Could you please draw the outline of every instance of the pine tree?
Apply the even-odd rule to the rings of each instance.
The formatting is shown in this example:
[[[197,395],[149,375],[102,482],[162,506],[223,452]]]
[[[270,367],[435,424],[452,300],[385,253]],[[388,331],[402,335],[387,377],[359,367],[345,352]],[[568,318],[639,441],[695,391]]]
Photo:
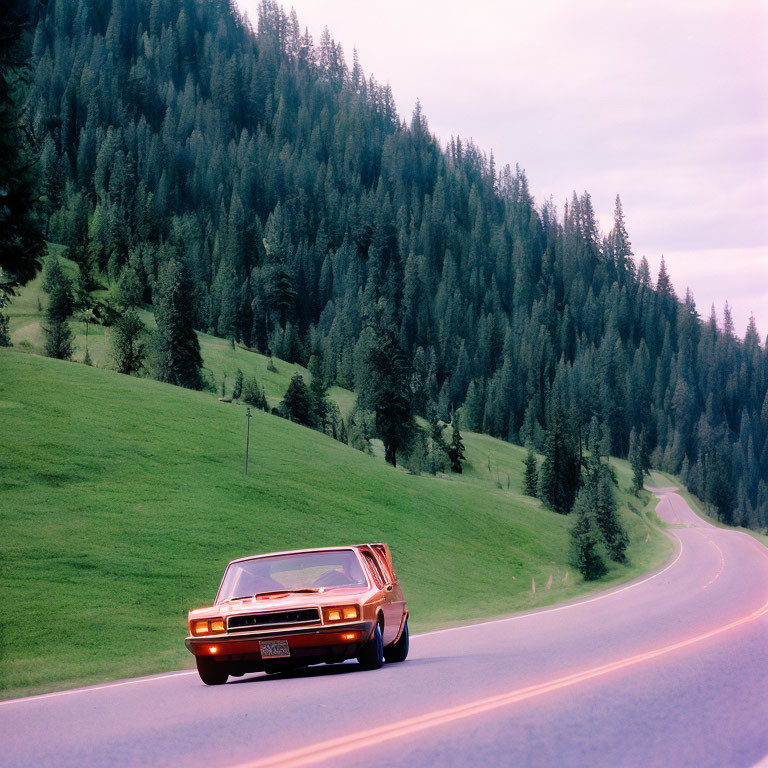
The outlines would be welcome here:
[[[642,467],[643,474],[650,474],[652,466],[651,465],[650,453],[648,449],[648,442],[646,438],[646,433],[644,427],[640,432],[638,440],[638,446],[640,457],[640,464]]]
[[[46,354],[50,357],[65,360],[70,360],[74,351],[73,342],[73,338],[71,329],[65,321],[53,322],[43,327],[45,338],[45,346]]]
[[[629,542],[629,538],[619,519],[617,505],[612,481],[606,472],[603,472],[598,485],[597,494],[596,521],[610,558],[615,561],[621,563],[626,561],[626,552]]]
[[[630,434],[629,453],[628,457],[633,474],[633,484],[632,489],[635,496],[644,488],[644,481],[643,452],[638,438],[633,428]]]
[[[217,324],[217,332],[219,336],[234,340],[237,328],[237,316],[239,304],[239,286],[235,271],[231,264],[226,264],[221,267],[218,283],[221,309]]]
[[[677,298],[668,272],[666,266],[664,257],[662,256],[661,262],[656,285],[656,290],[659,295],[666,298],[673,299]]]
[[[311,421],[315,428],[324,432],[329,423],[331,412],[331,403],[328,398],[327,393],[327,386],[323,377],[320,361],[314,354],[310,359],[308,369],[311,376],[309,389],[310,399]]]
[[[650,272],[650,268],[647,260],[644,255],[641,259],[640,265],[638,269],[638,282],[641,287],[649,290],[653,288]]]
[[[452,471],[456,473],[462,473],[462,461],[466,460],[463,442],[458,422],[454,415],[451,425],[452,427],[452,436],[450,445],[448,448],[448,454],[451,465]]]
[[[587,500],[588,492],[583,488],[578,495],[574,507],[576,520],[571,532],[570,562],[582,575],[588,581],[598,579],[608,571],[600,552],[599,534],[592,510]]]
[[[427,441],[427,451],[430,461],[429,471],[433,474],[444,471],[449,457],[449,448],[444,436],[445,424],[442,423],[438,415],[438,408],[430,405],[428,422],[429,426]]]
[[[478,432],[482,430],[483,412],[483,396],[480,385],[473,380],[469,385],[463,408],[463,422],[469,430]]]
[[[143,366],[146,355],[146,346],[142,339],[147,331],[134,309],[128,309],[116,320],[111,329],[110,338],[111,353],[118,372],[129,375],[140,372]]]
[[[248,376],[243,378],[242,390],[241,394],[243,401],[252,406],[265,411],[269,410],[268,404],[263,389],[256,378],[252,376]]]
[[[25,0],[6,0],[0,17],[0,193],[2,199],[0,206],[0,312],[17,287],[26,283],[36,274],[44,243],[42,228],[38,218],[39,209],[35,151],[26,123],[26,103],[29,87],[29,33],[31,4]]]
[[[550,427],[546,434],[544,449],[544,457],[539,476],[541,499],[552,509],[561,514],[568,514],[573,506],[580,480],[580,473],[578,453],[567,421],[561,409],[556,407],[553,411]]]
[[[362,367],[366,375],[359,383],[359,398],[362,407],[374,411],[376,432],[384,443],[386,461],[396,467],[398,451],[407,453],[416,430],[411,406],[410,367],[393,331],[380,327],[370,327],[363,342],[362,357]]]
[[[143,288],[135,269],[127,265],[122,269],[116,290],[116,300],[118,305],[126,309],[140,306],[142,302]]]
[[[722,450],[707,454],[705,465],[705,499],[714,506],[718,519],[727,524],[731,525],[735,523],[736,492],[732,478],[732,474],[728,465],[729,461]]]
[[[403,455],[401,451],[401,465],[405,467],[410,473],[418,475],[424,472],[435,474],[435,467],[430,455],[430,440],[425,430],[417,426],[410,441],[408,451]]]
[[[236,400],[240,399],[243,391],[244,377],[242,370],[238,368],[236,374],[235,382],[233,386],[232,395],[232,399]]]
[[[195,316],[193,288],[187,271],[182,263],[172,258],[162,271],[154,292],[154,311],[157,324],[156,340],[157,354],[155,364],[155,376],[158,380],[192,389],[203,389],[202,364],[199,342],[194,329]]]
[[[533,449],[533,445],[528,443],[526,455],[524,462],[524,493],[529,496],[534,497],[538,496],[539,481],[536,454]]]
[[[283,399],[280,404],[289,419],[305,426],[311,426],[313,422],[312,403],[311,395],[309,390],[304,382],[303,377],[297,372],[292,377]]]
[[[49,294],[49,301],[45,313],[45,322],[43,326],[46,354],[50,357],[61,359],[71,359],[74,350],[72,341],[73,335],[67,321],[74,308],[74,299],[71,280],[64,274],[57,256],[51,256],[46,262],[44,285]]]
[[[8,347],[12,346],[8,318],[3,313],[3,309],[5,305],[6,297],[4,293],[0,292],[0,347]]]
[[[371,436],[373,433],[375,416],[361,408],[357,402],[349,417],[347,428],[350,446],[360,451],[369,455],[373,455],[373,450],[371,442]]]
[[[615,201],[614,225],[608,237],[609,253],[620,273],[627,273],[634,274],[634,265],[631,244],[626,227],[620,196],[618,194]]]
[[[588,454],[584,459],[583,480],[579,495],[581,507],[593,522],[610,558],[617,562],[624,562],[626,558],[625,552],[629,542],[628,536],[620,521],[613,486],[615,482],[608,464],[603,462],[601,455],[604,429],[600,425],[597,418],[593,418],[590,425],[587,444]]]

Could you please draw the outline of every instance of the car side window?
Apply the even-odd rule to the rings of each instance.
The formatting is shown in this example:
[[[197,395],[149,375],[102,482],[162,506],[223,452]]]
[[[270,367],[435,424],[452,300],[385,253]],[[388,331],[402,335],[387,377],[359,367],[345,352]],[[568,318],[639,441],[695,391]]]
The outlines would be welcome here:
[[[384,580],[378,565],[372,555],[367,552],[363,552],[364,558],[372,574],[375,583],[378,588],[382,588],[384,585]]]
[[[383,551],[378,547],[374,547],[374,551],[376,555],[376,560],[384,577],[385,583],[394,583],[396,579],[394,572],[389,563]]]

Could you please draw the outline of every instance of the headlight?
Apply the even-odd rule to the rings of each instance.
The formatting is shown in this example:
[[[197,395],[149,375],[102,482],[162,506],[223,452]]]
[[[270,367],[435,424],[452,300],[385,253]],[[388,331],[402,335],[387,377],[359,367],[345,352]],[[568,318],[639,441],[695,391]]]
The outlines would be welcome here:
[[[223,619],[211,619],[191,622],[191,635],[202,635],[214,633],[221,633],[225,632],[225,624]]]
[[[323,616],[326,623],[342,621],[343,620],[353,620],[359,618],[359,608],[355,605],[348,605],[346,606],[336,606],[323,608]]]

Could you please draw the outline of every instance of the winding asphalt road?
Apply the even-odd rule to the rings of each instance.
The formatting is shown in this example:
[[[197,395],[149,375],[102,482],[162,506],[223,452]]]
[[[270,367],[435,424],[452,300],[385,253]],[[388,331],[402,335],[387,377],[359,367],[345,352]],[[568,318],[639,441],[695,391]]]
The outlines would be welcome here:
[[[195,672],[180,672],[0,703],[0,764],[4,766],[233,766],[254,768],[313,765],[354,766],[619,766],[720,768],[768,764],[768,550],[746,534],[718,529],[698,518],[678,494],[662,488],[658,516],[670,523],[677,546],[675,556],[659,571],[592,598],[502,620],[414,636],[408,661],[371,672],[358,672],[355,664],[315,668],[290,676],[253,675],[213,689],[202,686]]]

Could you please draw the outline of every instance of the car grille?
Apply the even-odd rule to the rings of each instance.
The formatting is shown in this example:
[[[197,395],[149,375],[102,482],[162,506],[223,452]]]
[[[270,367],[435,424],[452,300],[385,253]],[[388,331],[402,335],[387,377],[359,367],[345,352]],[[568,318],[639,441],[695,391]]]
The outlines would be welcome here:
[[[227,625],[229,631],[239,631],[250,630],[269,626],[319,623],[319,612],[317,608],[267,612],[229,617]]]

